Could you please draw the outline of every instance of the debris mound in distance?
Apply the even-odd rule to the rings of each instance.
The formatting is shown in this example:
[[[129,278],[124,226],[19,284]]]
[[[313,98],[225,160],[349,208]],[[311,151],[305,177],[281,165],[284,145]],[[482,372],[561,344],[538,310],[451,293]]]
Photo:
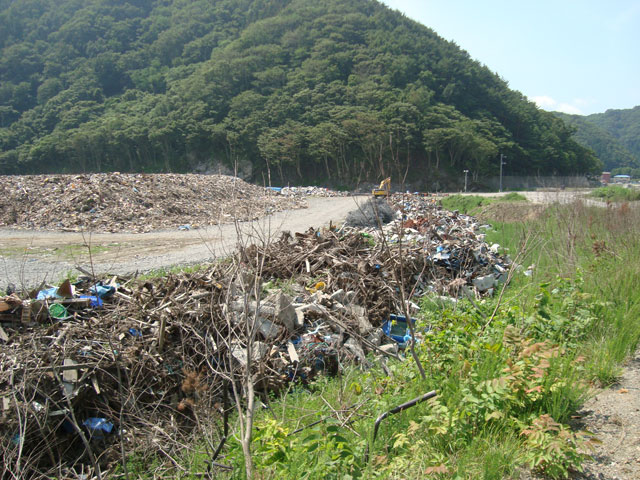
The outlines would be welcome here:
[[[271,189],[250,184],[238,178],[223,175],[173,174],[133,174],[116,172],[96,174],[4,176],[0,177],[0,226],[28,229],[105,232],[125,232],[140,233],[163,229],[174,229],[188,221],[190,228],[239,221],[253,220],[275,212],[289,209],[306,208],[305,198],[281,195]]]
[[[354,227],[376,227],[380,224],[384,225],[390,222],[393,218],[393,210],[385,199],[374,199],[372,198],[358,207],[357,209],[350,212],[347,216],[345,223],[347,226]]]

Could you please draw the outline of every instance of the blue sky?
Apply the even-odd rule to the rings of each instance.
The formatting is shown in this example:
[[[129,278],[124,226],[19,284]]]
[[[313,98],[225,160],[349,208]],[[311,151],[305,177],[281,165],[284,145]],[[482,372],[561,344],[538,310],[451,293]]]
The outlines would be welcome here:
[[[384,4],[431,28],[442,37],[455,43],[508,82],[511,88],[520,91],[542,108],[577,114],[599,113],[611,109],[631,108],[640,104],[640,0],[540,0],[536,1],[470,0],[381,0]]]

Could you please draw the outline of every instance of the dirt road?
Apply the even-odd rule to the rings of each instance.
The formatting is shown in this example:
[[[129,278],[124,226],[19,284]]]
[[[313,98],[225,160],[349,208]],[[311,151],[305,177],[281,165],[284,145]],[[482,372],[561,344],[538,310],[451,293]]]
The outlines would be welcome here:
[[[48,231],[25,231],[0,229],[0,290],[10,282],[29,287],[37,285],[42,281],[56,282],[70,272],[79,273],[75,270],[76,264],[98,273],[111,272],[119,274],[142,272],[179,265],[206,262],[228,254],[234,250],[239,242],[260,242],[277,236],[284,230],[295,232],[326,225],[331,221],[338,223],[343,221],[348,213],[369,197],[352,197],[308,198],[308,209],[280,212],[256,221],[222,225],[194,230],[183,231],[173,230],[137,234],[52,232]]]
[[[288,210],[256,221],[239,223],[239,230],[232,224],[185,231],[174,230],[145,233],[84,233],[0,229],[0,290],[10,282],[22,286],[33,287],[44,281],[55,282],[66,276],[71,272],[75,274],[77,265],[98,273],[111,272],[119,274],[142,272],[179,265],[205,262],[228,254],[235,249],[239,238],[256,241],[269,236],[278,235],[283,230],[304,231],[312,226],[317,227],[343,221],[347,213],[369,197],[350,197],[308,198],[309,208],[301,210]],[[521,192],[533,203],[566,203],[581,198],[588,202],[603,203],[583,198],[586,191],[554,191],[550,192]],[[491,197],[504,194],[482,194]],[[183,223],[189,223],[189,218],[185,218]]]

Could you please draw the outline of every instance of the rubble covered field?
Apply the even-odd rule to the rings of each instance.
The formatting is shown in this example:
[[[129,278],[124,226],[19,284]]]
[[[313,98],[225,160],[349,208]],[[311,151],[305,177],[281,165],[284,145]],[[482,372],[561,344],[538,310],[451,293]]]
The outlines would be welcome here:
[[[327,195],[332,193],[315,187],[300,189],[271,189],[249,184],[238,178],[222,175],[175,174],[134,174],[106,173],[102,174],[5,176],[0,177],[0,227],[73,231],[114,232],[146,232],[162,229],[174,229],[187,223],[191,227],[214,225],[227,222],[252,220],[273,212],[306,207],[304,195]]]
[[[242,399],[242,378],[250,371],[258,395],[281,392],[293,383],[303,388],[319,374],[335,374],[349,361],[365,366],[388,357],[399,358],[411,336],[408,324],[418,312],[417,303],[426,295],[452,302],[462,296],[483,297],[506,279],[514,264],[486,242],[476,219],[443,210],[420,196],[398,195],[390,199],[393,214],[390,223],[376,227],[343,227],[284,234],[275,242],[242,246],[233,256],[203,270],[144,281],[113,276],[101,278],[83,277],[74,284],[67,282],[30,292],[10,292],[0,299],[0,442],[5,470],[0,477],[19,470],[24,477],[59,476],[102,470],[103,474],[118,467],[122,453],[157,454],[171,462],[194,438],[210,447],[211,469],[224,468],[224,438],[229,435],[228,415]],[[418,339],[429,332],[423,325],[414,333]]]

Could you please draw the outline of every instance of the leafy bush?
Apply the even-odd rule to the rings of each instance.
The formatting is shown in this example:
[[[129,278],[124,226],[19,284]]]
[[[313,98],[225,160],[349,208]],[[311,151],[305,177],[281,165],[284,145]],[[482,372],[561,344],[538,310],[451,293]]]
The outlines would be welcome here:
[[[473,195],[452,195],[447,197],[442,198],[441,203],[442,207],[452,211],[456,210],[462,213],[467,214],[484,205],[490,203],[490,198]]]
[[[587,432],[573,432],[567,427],[554,421],[552,417],[546,414],[534,419],[531,424],[522,430],[521,435],[526,438],[525,443],[528,448],[523,455],[529,467],[535,469],[553,479],[562,478],[568,478],[572,470],[582,472],[581,463],[589,457],[585,450],[594,440],[593,435]]]
[[[506,202],[515,201],[527,201],[527,198],[523,195],[515,192],[511,192],[501,197],[497,197],[496,201]]]

